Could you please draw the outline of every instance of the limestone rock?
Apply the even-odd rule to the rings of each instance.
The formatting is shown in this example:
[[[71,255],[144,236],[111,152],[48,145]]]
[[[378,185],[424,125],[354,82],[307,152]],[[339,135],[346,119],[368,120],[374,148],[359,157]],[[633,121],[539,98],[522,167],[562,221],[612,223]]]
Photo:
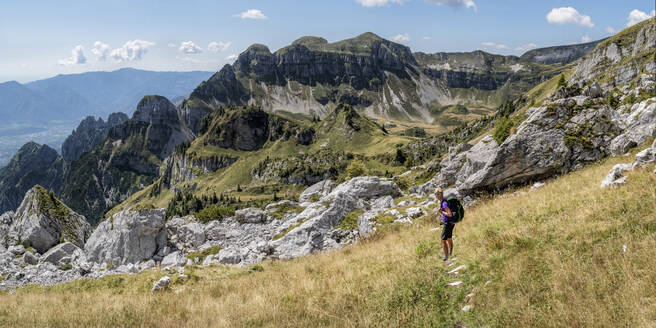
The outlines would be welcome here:
[[[237,210],[235,213],[235,218],[238,222],[245,223],[260,223],[266,221],[266,215],[264,211],[258,208],[247,208],[245,209]]]
[[[632,168],[634,169],[638,167],[642,167],[648,164],[652,163],[656,161],[656,148],[647,148],[636,155]]]
[[[205,243],[206,238],[203,225],[197,222],[190,222],[177,216],[166,223],[166,227],[169,243],[173,244],[178,250],[195,249]]]
[[[624,133],[613,139],[610,147],[613,154],[616,155],[624,154],[632,148],[642,144],[651,138],[656,136],[656,98],[651,98],[634,105],[631,109],[631,113],[624,122]]]
[[[170,266],[182,266],[186,263],[187,259],[187,258],[178,251],[174,251],[163,258],[161,262],[161,266],[167,267]]]
[[[316,195],[322,197],[328,194],[332,191],[336,184],[331,180],[325,180],[317,183],[307,188],[299,197],[299,202],[305,202],[309,201],[312,197]]]
[[[9,233],[10,238],[18,242],[28,243],[40,253],[44,253],[53,246],[62,241],[67,241],[84,248],[84,244],[90,233],[90,226],[84,217],[74,212],[42,187],[37,185],[28,191],[15,214],[15,218]]]
[[[119,265],[147,260],[154,256],[159,248],[166,246],[162,241],[161,235],[166,234],[165,225],[165,211],[161,209],[133,211],[132,210],[122,211],[105,220],[98,226],[89,239],[85,247],[88,260],[97,263],[105,263]]]
[[[151,290],[151,292],[155,292],[168,289],[169,287],[170,282],[170,278],[169,276],[165,276],[153,283],[153,287]]]
[[[38,264],[39,260],[36,255],[31,252],[27,251],[23,256],[23,261],[27,264],[34,265]]]
[[[625,183],[626,177],[622,174],[626,171],[631,170],[631,164],[616,164],[610,171],[606,178],[602,181],[601,186],[602,188],[619,185]]]
[[[413,208],[409,208],[406,210],[406,214],[412,219],[417,218],[425,214],[425,213],[421,208],[415,207],[411,207]]]
[[[10,253],[15,256],[18,256],[24,254],[26,250],[25,251],[25,247],[22,245],[15,245],[10,247],[6,250]]]
[[[316,251],[331,248],[334,244],[334,240],[330,239],[327,234],[333,227],[337,225],[351,212],[356,208],[358,201],[349,193],[344,192],[345,189],[355,194],[361,194],[367,188],[361,184],[355,184],[355,189],[351,188],[342,188],[338,187],[328,196],[332,196],[333,202],[326,208],[319,204],[310,206],[296,216],[302,223],[290,231],[280,238],[271,242],[275,257],[282,259],[288,259],[312,253]],[[388,192],[393,192],[393,188],[389,188]]]
[[[66,264],[70,263],[70,260],[76,251],[83,251],[78,247],[72,243],[66,242],[53,247],[44,254],[42,256],[40,260],[42,262],[48,262],[57,265]],[[67,258],[69,260],[64,260]]]
[[[356,177],[336,187],[328,196],[340,194],[346,194],[354,198],[361,199],[368,199],[377,198],[388,195],[394,197],[402,195],[400,188],[391,180],[377,177]]]
[[[0,214],[0,249],[8,247],[8,234],[10,230],[11,225],[14,219],[14,212],[10,211]]]

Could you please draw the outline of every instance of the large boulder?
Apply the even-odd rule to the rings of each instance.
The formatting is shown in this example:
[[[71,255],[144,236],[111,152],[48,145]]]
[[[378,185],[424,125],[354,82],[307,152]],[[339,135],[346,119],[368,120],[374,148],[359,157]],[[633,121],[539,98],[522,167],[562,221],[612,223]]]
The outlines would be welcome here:
[[[84,217],[74,212],[55,197],[52,193],[37,185],[28,191],[16,212],[9,233],[9,238],[17,243],[27,243],[42,254],[49,250],[53,246],[62,242],[70,242],[79,247],[84,247],[85,242],[89,236],[91,229],[89,224]]]
[[[332,191],[335,186],[335,182],[331,180],[323,180],[307,188],[299,197],[299,202],[305,202],[309,201],[313,196],[317,196],[322,197],[328,194]]]
[[[177,217],[166,223],[166,227],[169,243],[173,244],[178,250],[194,249],[198,248],[205,242],[206,238],[203,225],[197,222],[190,221]]]
[[[346,194],[357,199],[370,199],[377,198],[389,195],[393,197],[397,197],[402,195],[400,188],[391,180],[378,177],[356,177],[336,187],[327,197],[340,194]]]
[[[260,223],[266,221],[266,213],[262,210],[258,208],[244,208],[246,209],[237,210],[235,213],[235,218],[238,222],[245,223]]]
[[[319,203],[314,203],[296,216],[296,220],[288,222],[287,224],[280,227],[279,238],[270,242],[273,249],[273,256],[282,259],[288,259],[310,254],[316,251],[327,249],[334,246],[334,241],[330,238],[328,233],[358,206],[358,200],[350,194],[343,192],[334,193],[328,195],[332,197],[332,201],[327,208]]]
[[[624,154],[633,148],[644,143],[653,137],[656,137],[656,98],[651,98],[631,106],[631,113],[624,121],[624,132],[611,141],[611,152],[615,155]]]
[[[73,256],[77,253],[81,253],[83,251],[78,247],[70,242],[66,242],[58,245],[52,248],[40,257],[40,262],[48,262],[55,265],[68,264],[70,263]]]
[[[92,262],[119,265],[138,262],[149,259],[155,255],[159,248],[166,246],[165,209],[156,209],[154,210],[130,210],[122,211],[103,221],[96,229],[88,240],[85,249],[88,260]]]
[[[622,131],[615,111],[605,105],[587,106],[580,105],[574,99],[562,99],[543,107],[531,108],[526,112],[527,119],[520,125],[515,133],[510,136],[500,145],[490,138],[484,138],[467,152],[451,156],[442,171],[438,174],[436,184],[446,186],[439,181],[455,181],[456,192],[466,194],[473,192],[492,190],[514,184],[520,184],[565,173],[596,161],[609,154],[611,141]]]

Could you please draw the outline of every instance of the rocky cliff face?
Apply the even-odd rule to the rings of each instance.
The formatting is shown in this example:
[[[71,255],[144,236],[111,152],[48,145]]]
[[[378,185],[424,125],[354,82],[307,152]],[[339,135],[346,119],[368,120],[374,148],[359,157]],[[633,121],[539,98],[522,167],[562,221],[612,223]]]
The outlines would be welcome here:
[[[83,154],[92,150],[103,141],[107,134],[108,128],[121,124],[129,119],[127,115],[123,113],[114,113],[110,114],[106,122],[101,118],[96,118],[92,116],[86,117],[63,143],[62,148],[62,157],[67,163],[77,159]]]
[[[242,53],[233,65],[227,65],[196,89],[182,107],[186,123],[196,132],[199,121],[198,117],[219,106],[256,104],[268,111],[283,109],[289,111],[323,116],[329,112],[329,108],[339,103],[345,103],[365,111],[368,115],[409,120],[433,121],[430,109],[436,106],[467,102],[480,105],[497,105],[503,95],[497,91],[503,89],[506,95],[515,96],[561,71],[564,65],[580,58],[595,47],[585,46],[566,46],[528,55],[526,60],[511,56],[494,55],[479,51],[468,53],[438,53],[434,54],[412,53],[409,48],[383,39],[372,33],[366,33],[354,38],[332,43],[317,37],[304,37],[273,53],[264,45],[255,44]]]
[[[581,58],[595,49],[597,45],[606,39],[603,39],[587,43],[561,46],[550,47],[531,50],[522,55],[520,59],[540,64],[570,63],[575,61]]]
[[[140,103],[132,119],[109,128],[106,139],[92,151],[85,154],[71,163],[64,179],[64,187],[61,192],[62,200],[77,211],[84,214],[91,223],[99,222],[106,210],[123,201],[135,192],[154,182],[159,175],[161,162],[171,154],[177,145],[191,140],[193,135],[182,122],[176,109],[166,98],[155,96],[146,96]]]
[[[600,43],[594,51],[587,55],[577,67],[571,78],[572,82],[599,81],[604,89],[620,86],[633,80],[642,73],[656,74],[656,62],[652,54],[656,48],[656,25],[653,18],[644,22],[635,25]]]
[[[653,60],[656,53],[653,19],[630,28],[604,41],[578,64],[568,84],[559,88],[542,104],[515,115],[514,119],[522,121],[506,140],[498,140],[488,137],[470,147],[459,147],[441,162],[439,172],[431,183],[442,187],[453,186],[456,193],[467,194],[492,190],[515,184],[521,184],[562,174],[594,162],[608,155],[622,154],[656,136],[656,65]]]
[[[55,150],[46,145],[41,145],[31,142],[26,144],[19,150],[6,167],[0,169],[0,213],[15,210],[20,203],[24,194],[35,185],[39,184],[56,192],[60,190],[62,184],[63,162]]]
[[[250,151],[261,149],[266,142],[294,138],[297,142],[308,144],[312,139],[312,135],[308,138],[306,129],[291,121],[274,114],[267,113],[258,107],[248,107],[220,109],[205,117],[199,131],[203,135],[199,138],[203,144],[217,146],[223,148],[245,151]]]

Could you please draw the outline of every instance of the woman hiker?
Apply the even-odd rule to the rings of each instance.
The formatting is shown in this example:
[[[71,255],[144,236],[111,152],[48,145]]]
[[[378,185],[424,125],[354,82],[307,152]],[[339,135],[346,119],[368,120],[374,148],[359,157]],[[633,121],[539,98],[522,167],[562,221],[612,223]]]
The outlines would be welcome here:
[[[435,191],[435,195],[439,203],[439,207],[438,210],[441,215],[441,222],[440,222],[443,226],[441,237],[442,241],[442,244],[445,256],[444,255],[443,261],[446,261],[451,255],[453,251],[453,245],[452,236],[455,223],[449,222],[449,220],[453,215],[451,210],[449,207],[448,202],[444,199],[443,190],[438,187]]]

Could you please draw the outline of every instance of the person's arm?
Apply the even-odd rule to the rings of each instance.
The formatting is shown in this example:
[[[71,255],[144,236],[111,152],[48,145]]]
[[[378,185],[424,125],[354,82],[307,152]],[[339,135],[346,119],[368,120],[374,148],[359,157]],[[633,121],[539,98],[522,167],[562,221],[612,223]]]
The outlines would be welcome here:
[[[445,210],[441,211],[442,213],[443,214],[448,217],[451,218],[453,214],[452,213],[450,209],[450,208],[447,207]]]

